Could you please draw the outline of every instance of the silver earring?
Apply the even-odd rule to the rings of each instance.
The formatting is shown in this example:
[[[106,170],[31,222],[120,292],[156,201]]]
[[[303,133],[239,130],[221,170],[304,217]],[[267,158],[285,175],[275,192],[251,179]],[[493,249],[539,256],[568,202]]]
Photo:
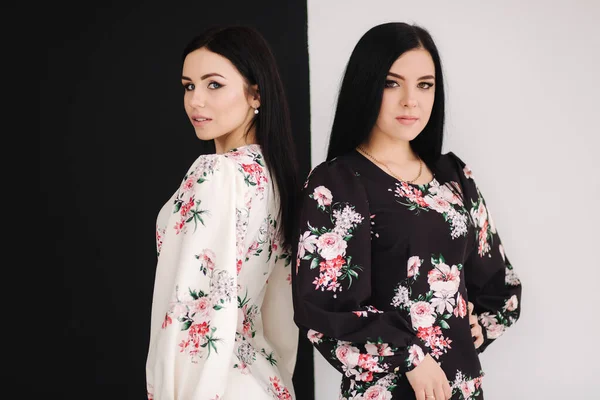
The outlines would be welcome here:
[[[255,108],[254,110],[254,114],[258,114],[259,112],[258,108]]]

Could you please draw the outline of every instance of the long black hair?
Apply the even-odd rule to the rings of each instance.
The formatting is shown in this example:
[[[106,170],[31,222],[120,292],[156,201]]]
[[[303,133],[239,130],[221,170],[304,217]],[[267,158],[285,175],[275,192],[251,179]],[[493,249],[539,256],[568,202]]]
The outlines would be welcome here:
[[[391,22],[375,26],[366,32],[357,43],[348,62],[338,96],[336,111],[330,137],[327,157],[328,161],[336,157],[347,153],[366,140],[377,120],[380,110],[386,78],[393,63],[404,53],[410,50],[422,48],[429,52],[435,65],[435,97],[431,116],[423,131],[410,143],[413,150],[431,167],[437,160],[441,154],[443,142],[444,116],[444,88],[441,62],[436,45],[428,31],[421,27],[400,22]]]
[[[262,150],[266,165],[274,181],[279,197],[281,223],[277,228],[283,234],[286,246],[292,244],[295,209],[298,196],[299,175],[295,147],[292,134],[288,103],[275,58],[269,45],[261,34],[253,28],[244,26],[216,26],[208,29],[191,40],[184,49],[182,57],[183,62],[189,53],[203,47],[228,59],[237,69],[247,82],[248,86],[257,85],[260,96],[260,113],[253,118],[250,127],[255,126],[256,139]]]

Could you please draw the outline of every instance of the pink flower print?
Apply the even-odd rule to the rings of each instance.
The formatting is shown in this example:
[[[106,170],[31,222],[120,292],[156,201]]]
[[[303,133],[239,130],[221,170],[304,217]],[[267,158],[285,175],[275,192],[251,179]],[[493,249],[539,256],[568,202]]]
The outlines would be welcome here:
[[[426,196],[424,199],[430,209],[442,214],[447,212],[452,208],[449,202],[440,196]]]
[[[333,291],[335,292],[340,285],[337,280],[341,273],[341,269],[345,263],[345,259],[339,256],[334,259],[320,262],[320,275],[312,283],[316,285],[315,290],[320,288],[323,290]]]
[[[423,197],[422,191],[416,188],[414,188],[406,182],[402,182],[399,186],[398,184],[395,192],[397,196],[406,198],[410,201],[415,203],[421,207],[427,207],[427,203]]]
[[[494,323],[486,327],[486,331],[488,339],[496,339],[501,336],[504,332],[505,330],[505,326],[501,324]]]
[[[306,251],[312,254],[315,250],[317,242],[317,238],[314,234],[313,236],[310,231],[306,231],[301,235],[299,239],[298,250],[298,258],[301,259],[304,257]]]
[[[380,373],[385,371],[378,365],[377,358],[372,356],[368,354],[360,354],[358,360],[358,366],[364,369],[375,373]]]
[[[273,390],[276,395],[278,400],[292,400],[292,399],[291,395],[286,387],[282,384],[281,383],[278,377],[270,377],[271,386]]]
[[[473,179],[473,175],[472,171],[469,167],[465,165],[463,169],[464,176],[470,179]]]
[[[162,329],[164,329],[169,325],[172,323],[172,319],[169,315],[168,313],[164,315],[166,316],[165,317],[161,326]]]
[[[317,201],[318,205],[322,207],[331,205],[332,201],[332,195],[331,191],[327,188],[323,186],[319,186],[314,189],[313,196],[316,201]]]
[[[242,167],[244,171],[252,177],[252,179],[256,184],[260,186],[262,182],[267,182],[267,179],[263,172],[264,172],[262,167],[259,164],[255,163],[253,164],[242,164]]]
[[[486,209],[485,206],[481,200],[477,209],[472,209],[471,212],[472,216],[478,227],[483,228],[485,222],[487,222],[487,216],[488,214]]]
[[[186,203],[182,206],[180,210],[180,214],[185,217],[194,205],[195,201],[193,196],[192,196],[187,203]]]
[[[373,379],[373,372],[367,370],[367,371],[360,373],[355,373],[354,376],[356,381],[369,382],[371,382]]]
[[[440,263],[435,266],[436,267],[428,272],[428,282],[432,290],[437,292],[438,291],[444,292],[452,297],[458,290],[460,282],[460,272],[455,264],[451,267],[444,263]]]
[[[444,353],[451,347],[452,340],[443,337],[441,329],[438,325],[426,328],[419,328],[417,333],[417,337],[423,341],[427,347],[431,349],[430,353],[433,357],[437,358]]]
[[[333,232],[329,232],[325,233],[318,238],[317,243],[318,250],[320,255],[327,260],[335,259],[336,257],[345,255],[347,243],[342,236]]]
[[[414,276],[418,276],[419,274],[419,269],[421,265],[421,259],[417,256],[413,256],[408,259],[407,266],[407,275],[409,278]]]
[[[467,381],[463,381],[460,386],[460,389],[465,399],[468,399],[474,394],[475,390],[475,384],[473,380],[469,380]]]
[[[176,232],[176,234],[178,234],[182,232],[185,226],[185,220],[181,219],[183,220],[181,220],[175,224],[174,228]]]
[[[462,205],[462,199],[455,191],[451,190],[449,186],[443,185],[434,186],[430,189],[430,193],[432,193],[444,200],[452,204],[458,204]],[[448,184],[451,185],[456,182],[452,182]]]
[[[182,186],[184,192],[192,189],[197,179],[195,175],[190,175],[186,180]]]
[[[243,264],[241,259],[238,259],[236,263],[236,271],[239,276],[240,270],[241,272],[242,266]]]
[[[409,353],[408,362],[412,365],[416,367],[417,366],[422,362],[425,357],[425,355],[421,347],[415,344],[410,347],[408,353]]]
[[[195,257],[200,261],[201,265],[201,268],[206,271],[213,271],[215,264],[216,256],[214,252],[210,249],[204,249]]]
[[[416,302],[411,306],[410,313],[412,324],[414,329],[431,327],[435,321],[435,311],[433,307],[430,303],[423,301],[419,301],[421,302]]]
[[[362,399],[367,400],[392,400],[392,394],[384,386],[375,384],[367,389],[363,395]]]
[[[487,234],[488,222],[486,219],[478,235],[478,253],[480,256],[484,256],[490,250],[490,246],[487,240]]]
[[[467,307],[466,303],[464,299],[460,293],[458,293],[457,298],[457,305],[455,309],[454,310],[454,314],[456,317],[463,318],[467,315]]]
[[[382,343],[380,344],[367,344],[366,343],[365,348],[368,354],[380,356],[391,356],[395,354],[393,352],[387,343]]]
[[[209,331],[209,326],[207,322],[203,322],[200,324],[194,324],[190,329],[190,334],[196,334],[196,333],[202,336],[205,336]]]
[[[348,344],[342,344],[335,349],[336,358],[344,365],[349,368],[353,368],[357,366],[359,358],[360,353],[358,348],[351,346]]]
[[[504,308],[505,310],[509,311],[513,311],[517,309],[518,307],[518,299],[516,295],[513,295],[512,297],[507,300],[505,305]]]
[[[314,330],[310,329],[307,334],[307,337],[312,344],[317,343],[317,344],[321,342],[323,337],[323,334]]]
[[[205,318],[209,316],[212,309],[212,305],[208,297],[204,296],[205,297],[201,297],[198,299],[193,301],[192,306],[192,311],[196,313],[198,317]]]

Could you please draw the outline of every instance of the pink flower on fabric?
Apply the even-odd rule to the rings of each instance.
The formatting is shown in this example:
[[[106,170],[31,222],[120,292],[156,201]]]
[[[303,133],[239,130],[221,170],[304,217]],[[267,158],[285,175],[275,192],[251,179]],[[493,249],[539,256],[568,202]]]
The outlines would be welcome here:
[[[318,238],[317,243],[318,251],[321,256],[327,260],[335,259],[336,257],[345,255],[347,243],[342,236],[333,232],[329,232],[325,233]]]
[[[392,395],[385,387],[376,384],[368,388],[363,395],[363,400],[392,400]]]
[[[410,364],[416,367],[417,366],[422,362],[425,357],[425,355],[423,351],[417,344],[413,345],[409,348],[409,356],[408,360]]]
[[[318,202],[319,206],[327,206],[331,205],[332,199],[332,194],[330,190],[323,186],[319,186],[314,189],[313,195],[314,199]]]
[[[409,278],[419,274],[419,269],[421,265],[421,259],[417,256],[413,256],[408,259],[407,266],[407,275]]]
[[[416,302],[411,306],[410,313],[412,324],[414,329],[431,327],[435,321],[435,310],[433,306],[428,302],[420,301],[421,302]]]

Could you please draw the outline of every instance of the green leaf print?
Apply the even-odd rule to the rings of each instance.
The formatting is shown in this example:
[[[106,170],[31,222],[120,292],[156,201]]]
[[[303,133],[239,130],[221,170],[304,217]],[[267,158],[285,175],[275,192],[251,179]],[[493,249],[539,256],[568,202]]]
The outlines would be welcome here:
[[[310,269],[314,269],[318,267],[319,265],[319,259],[316,257],[314,257],[311,262],[310,267]]]

